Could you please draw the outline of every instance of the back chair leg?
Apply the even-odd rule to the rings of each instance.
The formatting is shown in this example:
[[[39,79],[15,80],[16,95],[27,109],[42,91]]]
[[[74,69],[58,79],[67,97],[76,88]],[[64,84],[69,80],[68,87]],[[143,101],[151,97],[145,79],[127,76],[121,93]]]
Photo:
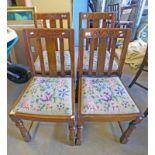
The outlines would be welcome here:
[[[73,115],[70,119],[69,128],[69,141],[70,145],[75,145],[75,118]]]
[[[80,118],[81,117],[78,117],[77,130],[76,141],[76,145],[81,145],[81,143],[82,131],[83,127],[82,122]]]
[[[130,122],[128,127],[126,131],[124,131],[124,132],[120,138],[120,143],[125,144],[128,142],[128,139],[133,130],[135,129],[137,124],[141,122],[143,119],[143,117],[138,117],[138,118]]]
[[[142,71],[140,68],[133,80],[128,87],[131,88],[136,81],[140,75]]]
[[[25,142],[29,142],[31,139],[31,137],[29,133],[25,127],[22,120],[14,117],[11,117],[12,121],[14,121],[16,125],[20,131],[23,138]]]

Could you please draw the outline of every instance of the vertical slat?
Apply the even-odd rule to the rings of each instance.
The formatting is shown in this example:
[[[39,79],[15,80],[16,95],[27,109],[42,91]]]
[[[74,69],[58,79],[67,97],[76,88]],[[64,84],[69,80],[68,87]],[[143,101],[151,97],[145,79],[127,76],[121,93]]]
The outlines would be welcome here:
[[[88,38],[86,38],[86,50],[88,50],[89,46],[90,39]],[[87,28],[90,28],[90,20],[87,20]]]
[[[112,47],[111,48],[110,57],[108,71],[108,75],[111,75],[112,71],[112,68],[115,55],[115,50],[116,46],[117,38],[113,36],[111,42],[110,42]]]
[[[114,14],[112,15],[111,24],[111,28],[114,28],[115,26],[115,22],[116,14]]]
[[[26,31],[28,30],[23,30],[23,34],[25,45],[24,43],[25,47],[25,51],[28,59],[29,67],[30,65],[31,75],[34,76],[35,75],[35,71],[34,62],[31,50],[30,43],[30,39],[28,38],[28,34],[26,33],[30,33]]]
[[[63,28],[63,21],[60,17],[59,24],[60,22],[60,28]]]
[[[91,75],[92,75],[93,68],[93,64],[94,52],[94,42],[95,44],[94,40],[96,39],[91,38],[90,41],[90,49],[89,62],[89,69],[88,74]]]
[[[43,28],[47,28],[46,19],[43,19]]]
[[[69,49],[70,53],[71,61],[70,59],[71,63],[70,61],[71,64],[71,77],[74,78],[74,73],[75,75],[74,70],[74,64],[75,64],[74,60],[75,62],[74,57],[74,31],[72,30],[70,30],[70,37],[68,38],[69,40],[69,47],[70,51]]]
[[[45,71],[44,60],[42,48],[41,44],[41,40],[38,36],[36,39],[36,49],[38,53],[40,62],[41,70],[42,75],[45,75]]]
[[[54,19],[50,19],[50,28],[56,28],[56,20]],[[55,42],[56,50],[58,50],[58,46],[57,39]]]
[[[61,75],[64,76],[65,74],[65,70],[64,65],[65,67],[64,60],[64,42],[63,38],[61,38],[59,39],[60,43],[60,56],[61,70]]]
[[[84,43],[83,32],[81,28],[80,32],[79,45],[79,53],[78,62],[79,66],[78,64],[79,68],[78,66],[79,74],[80,78],[81,77],[83,73],[83,54],[84,50],[83,45],[84,45],[83,41]]]
[[[124,63],[126,54],[128,49],[128,45],[130,40],[131,34],[131,29],[126,29],[126,31],[124,31],[125,35],[125,37],[123,43],[122,52],[120,58],[118,70],[118,75],[120,75],[121,76]]]
[[[107,41],[107,37],[105,38],[100,38],[99,43],[98,58],[97,65],[97,69],[96,74],[100,76],[101,75],[103,75],[104,71],[105,62],[106,52]]]
[[[50,19],[50,28],[56,28],[56,20],[52,19]]]
[[[99,20],[97,19],[95,19],[93,24],[93,28],[99,28]],[[96,50],[98,43],[98,38],[95,38],[94,41],[94,47]]]
[[[95,19],[93,24],[93,28],[98,28],[99,26],[99,20],[97,19]]]
[[[70,13],[68,13],[67,16],[68,27],[69,29],[71,24],[70,23]]]
[[[55,42],[55,38],[47,37],[45,38],[46,42],[46,45],[48,57],[49,72],[49,74],[52,76],[56,76],[57,75],[56,60],[56,51]]]
[[[106,18],[103,18],[102,21],[103,21],[102,24],[102,28],[106,28],[107,26]]]

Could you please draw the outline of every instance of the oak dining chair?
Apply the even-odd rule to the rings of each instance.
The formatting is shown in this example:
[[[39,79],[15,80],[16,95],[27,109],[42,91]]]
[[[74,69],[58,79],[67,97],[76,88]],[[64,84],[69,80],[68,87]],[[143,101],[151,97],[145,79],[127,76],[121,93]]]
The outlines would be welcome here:
[[[140,66],[135,76],[132,81],[129,85],[128,88],[131,88],[134,84],[142,88],[147,91],[148,91],[148,88],[147,87],[143,85],[138,82],[137,83],[138,79],[143,72],[148,72],[148,46],[147,44],[146,54],[145,52],[144,58],[141,65]],[[147,117],[148,115],[148,108],[147,106],[144,112],[144,116]]]
[[[103,12],[105,13],[99,12],[80,12],[79,17],[79,32],[81,28],[114,28],[115,26],[115,13],[109,13]],[[90,50],[90,39],[88,38],[87,37],[85,41],[86,47],[85,49],[84,47],[84,58],[83,63],[85,71],[86,69],[87,71],[89,66]],[[93,70],[96,70],[97,65],[98,45],[98,38],[94,39],[95,52],[94,53],[93,64],[94,62]],[[106,71],[108,68],[108,64],[107,64],[109,60],[110,55],[109,51],[109,47],[108,47],[106,52],[107,52],[106,56],[105,65]],[[76,100],[77,102],[78,86],[78,68],[77,66],[77,73],[76,90]],[[112,67],[114,72],[116,71],[118,66],[116,61],[114,59],[113,67]],[[79,63],[78,61],[77,65]],[[110,42],[110,37],[109,40]]]
[[[69,125],[69,140],[71,145],[75,145],[75,107],[74,84],[74,34],[73,29],[54,29],[38,28],[36,29],[24,29],[23,33],[25,45],[25,51],[28,59],[29,65],[31,72],[31,78],[25,88],[15,102],[13,106],[10,111],[9,115],[12,120],[19,129],[25,141],[28,142],[31,140],[31,137],[28,130],[25,128],[22,120],[38,121],[47,122],[67,122]],[[38,75],[35,69],[34,62],[34,58],[32,54],[31,41],[35,41],[35,49],[38,53],[40,61],[41,71],[41,75]],[[66,71],[65,65],[64,48],[64,39],[68,39],[70,60],[69,60],[71,65],[70,72]],[[49,73],[45,72],[44,56],[42,48],[42,40],[44,39],[46,47],[48,62]],[[56,46],[55,42],[56,39],[59,39],[60,47],[60,70],[57,69]]]
[[[65,28],[69,28],[71,27],[70,18],[70,13],[68,12],[53,13],[55,12],[51,13],[35,13],[34,16],[34,20],[35,28]],[[69,53],[66,41],[65,39],[65,48],[64,46],[65,52],[64,51],[65,57],[65,66],[68,71],[70,67],[69,58]],[[58,60],[57,67],[60,71],[60,52],[59,43],[59,39],[56,39],[55,43],[56,45],[56,51],[57,49],[56,56]],[[35,66],[37,73],[41,73],[41,69],[39,60],[37,50],[34,54],[35,60]],[[44,58],[45,68],[46,72],[49,72],[48,63],[47,52],[45,49],[43,53],[44,54]],[[44,50],[44,47],[43,48]]]
[[[120,78],[122,71],[130,37],[130,33],[131,33],[130,29],[112,28],[90,28],[86,29],[80,29],[79,50],[79,63],[78,68],[79,72],[78,97],[78,118],[77,127],[76,144],[80,146],[81,142],[82,130],[84,122],[89,121],[118,122],[121,128],[122,134],[120,141],[122,143],[127,143],[129,136],[135,127],[143,118],[143,114],[140,110],[127,90],[127,89],[123,83]],[[116,45],[118,37],[124,39],[119,63],[118,68],[116,72],[112,72],[112,66],[114,62],[114,58]],[[90,52],[89,65],[88,70],[85,70],[83,65],[84,57],[84,42],[86,39],[90,39]],[[94,43],[95,38],[99,40],[98,49],[97,66],[96,70],[93,70],[93,60],[95,48]],[[108,71],[105,70],[105,64],[106,52],[107,44],[109,44],[108,40],[109,36],[111,38],[110,47],[110,58],[108,64]],[[123,132],[120,121],[130,121],[128,128]]]

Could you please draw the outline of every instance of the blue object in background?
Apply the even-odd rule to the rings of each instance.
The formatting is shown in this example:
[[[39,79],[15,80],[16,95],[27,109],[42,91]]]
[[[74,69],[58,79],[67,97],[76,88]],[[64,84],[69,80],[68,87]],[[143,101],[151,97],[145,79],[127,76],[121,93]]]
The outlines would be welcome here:
[[[88,0],[73,0],[73,21],[74,35],[75,45],[73,45],[77,47],[79,43],[79,13],[82,12],[87,12],[88,5],[86,4],[88,4]]]
[[[11,50],[17,42],[19,39],[18,35],[16,38],[7,43],[7,59],[10,54]]]

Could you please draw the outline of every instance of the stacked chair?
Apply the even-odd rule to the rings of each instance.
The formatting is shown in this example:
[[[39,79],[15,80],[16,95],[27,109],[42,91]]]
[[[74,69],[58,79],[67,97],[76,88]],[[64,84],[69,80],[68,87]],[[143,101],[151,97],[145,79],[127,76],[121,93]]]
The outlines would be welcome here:
[[[79,29],[84,28],[114,28],[115,24],[115,13],[102,13],[96,12],[94,13],[80,13],[79,18]],[[86,43],[86,48],[84,50],[84,62],[83,60],[84,65],[84,69],[87,70],[88,70],[90,54],[90,39],[88,38],[87,37],[85,41]],[[98,49],[97,51],[98,43],[98,39],[97,37],[94,41],[94,50],[95,48],[93,61],[94,65],[93,70],[95,70],[97,66],[97,61]],[[111,47],[107,48],[106,53],[105,65],[106,71],[108,68],[108,62],[110,57],[109,48]],[[116,71],[118,66],[116,61],[114,60],[113,66],[112,69],[114,71]],[[86,21],[86,26],[83,25],[84,21]],[[110,39],[109,37],[109,41],[110,43]]]
[[[65,28],[70,29],[70,13],[66,12],[67,13],[63,12],[65,13],[35,13],[34,18],[35,27],[38,28]],[[57,67],[59,71],[60,69],[60,52],[59,54],[60,48],[58,50],[59,45],[59,41],[57,38],[55,42],[56,46],[56,50],[57,50],[56,54],[57,62]],[[65,67],[69,72],[70,68],[70,60],[69,51],[67,50],[66,52],[66,49],[64,54],[65,56]],[[35,53],[35,65],[34,63],[37,72],[40,73],[41,69],[37,51]],[[47,55],[47,51],[45,50],[44,49],[43,56],[44,54],[45,71],[48,72],[49,72],[48,63]],[[65,48],[67,48],[66,46]]]
[[[144,117],[127,90],[120,78],[121,76],[131,32],[129,28],[114,28],[115,22],[115,13],[80,13],[79,22],[79,42],[78,65],[75,67],[74,48],[74,31],[70,27],[70,17],[69,13],[48,13],[44,14],[35,14],[35,29],[23,29],[23,35],[25,43],[25,52],[26,52],[32,77],[20,95],[15,102],[10,111],[9,116],[19,129],[25,141],[29,142],[31,138],[29,131],[25,128],[22,120],[53,122],[67,122],[69,129],[69,143],[72,145],[80,145],[82,140],[82,131],[84,122],[89,121],[102,121],[109,122],[114,121],[118,122],[125,121],[130,121],[129,125],[126,131],[122,131],[122,135],[120,139],[120,143],[126,143],[130,134],[135,127]],[[119,62],[116,63],[115,54],[116,45],[119,38],[123,39],[122,51]],[[77,81],[78,93],[75,92],[74,84],[76,79],[75,74],[77,72]],[[75,96],[78,96],[78,110],[75,109]],[[68,27],[64,29],[62,21],[67,19]],[[88,26],[84,29],[82,25],[83,20],[87,20],[86,25]],[[35,55],[32,51],[32,44],[34,44]],[[68,46],[68,50],[65,49],[65,41]],[[59,22],[59,27],[55,26]]]

